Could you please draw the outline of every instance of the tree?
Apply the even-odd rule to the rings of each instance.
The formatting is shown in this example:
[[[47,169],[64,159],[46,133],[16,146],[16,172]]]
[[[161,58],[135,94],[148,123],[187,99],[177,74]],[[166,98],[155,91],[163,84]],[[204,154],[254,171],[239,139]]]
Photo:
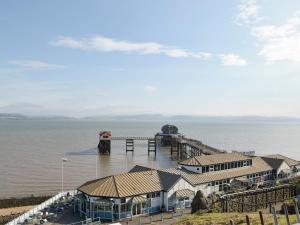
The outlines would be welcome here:
[[[206,210],[208,208],[207,205],[207,201],[204,196],[202,192],[202,191],[198,190],[191,204],[191,213],[194,213],[200,210]]]

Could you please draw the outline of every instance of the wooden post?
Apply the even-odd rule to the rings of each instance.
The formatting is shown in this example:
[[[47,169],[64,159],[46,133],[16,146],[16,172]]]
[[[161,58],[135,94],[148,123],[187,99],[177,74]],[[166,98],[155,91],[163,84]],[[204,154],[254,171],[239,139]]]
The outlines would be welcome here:
[[[274,225],[278,225],[278,220],[275,209],[273,206],[271,209],[273,216],[274,221]]]
[[[297,223],[300,223],[299,209],[298,204],[298,199],[296,198],[294,199],[295,211],[296,215]]]
[[[242,194],[242,204],[241,209],[242,207],[242,212],[244,212],[244,194]]]
[[[283,206],[286,219],[287,225],[291,225],[289,218],[288,209],[287,210],[287,206],[284,202]]]
[[[230,220],[230,225],[234,225],[234,224],[233,220]]]
[[[249,225],[250,225],[250,219],[248,215],[246,215],[246,224]]]
[[[259,214],[261,225],[264,225],[264,221],[262,211],[259,211]]]

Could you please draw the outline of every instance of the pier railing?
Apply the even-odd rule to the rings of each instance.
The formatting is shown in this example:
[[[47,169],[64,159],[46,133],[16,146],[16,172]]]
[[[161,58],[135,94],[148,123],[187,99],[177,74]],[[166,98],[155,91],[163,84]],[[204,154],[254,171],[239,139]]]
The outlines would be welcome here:
[[[42,203],[34,207],[34,208],[23,214],[11,221],[5,224],[8,225],[15,225],[23,223],[26,219],[28,219],[33,215],[44,209],[46,207],[52,204],[59,199],[68,195],[74,196],[77,192],[77,190],[69,190],[71,191],[61,192],[54,196]]]

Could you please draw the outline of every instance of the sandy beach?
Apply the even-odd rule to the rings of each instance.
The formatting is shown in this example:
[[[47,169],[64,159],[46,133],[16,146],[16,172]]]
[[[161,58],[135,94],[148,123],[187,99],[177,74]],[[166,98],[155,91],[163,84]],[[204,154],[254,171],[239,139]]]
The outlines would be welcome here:
[[[13,214],[21,214],[33,208],[35,206],[20,206],[22,207],[18,207],[6,208],[0,209],[0,216],[7,216]]]

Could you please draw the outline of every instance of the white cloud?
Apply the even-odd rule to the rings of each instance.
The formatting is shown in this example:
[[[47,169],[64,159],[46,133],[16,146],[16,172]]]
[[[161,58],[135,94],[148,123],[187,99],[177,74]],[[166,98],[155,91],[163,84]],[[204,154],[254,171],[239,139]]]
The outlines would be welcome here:
[[[247,65],[247,61],[246,60],[242,58],[238,55],[232,53],[230,54],[223,54],[219,55],[220,58],[223,65],[228,66],[242,66]]]
[[[243,0],[239,6],[238,7],[238,14],[236,17],[236,23],[239,24],[253,24],[258,22],[262,20],[262,16],[261,18],[259,14],[260,8],[260,7],[257,0]]]
[[[253,34],[257,37],[260,42],[260,48],[259,54],[265,58],[268,63],[279,61],[283,61],[300,62],[300,10],[292,16],[292,17],[288,19],[283,23],[279,25],[272,25],[260,26],[252,28]]]
[[[157,87],[150,85],[148,85],[144,87],[145,92],[149,93],[153,93],[157,92],[158,88],[157,90]]]
[[[9,64],[10,64],[22,67],[28,69],[54,69],[63,68],[64,66],[56,64],[51,64],[39,61],[33,60],[10,60],[6,62]]]
[[[98,35],[86,38],[60,37],[50,43],[55,46],[62,46],[70,48],[84,50],[88,51],[111,52],[123,52],[127,53],[150,54],[162,54],[171,57],[179,58],[188,57],[204,60],[209,59],[212,55],[211,53],[203,52],[195,52],[184,49],[166,45],[154,42],[134,42],[119,40]]]

